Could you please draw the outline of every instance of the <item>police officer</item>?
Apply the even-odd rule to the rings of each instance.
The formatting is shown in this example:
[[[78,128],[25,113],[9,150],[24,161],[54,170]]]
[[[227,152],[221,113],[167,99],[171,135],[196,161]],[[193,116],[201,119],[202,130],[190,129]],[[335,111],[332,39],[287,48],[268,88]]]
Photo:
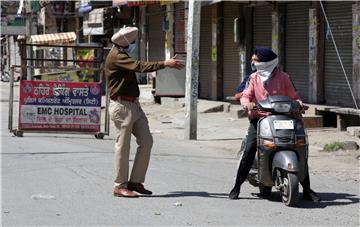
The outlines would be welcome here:
[[[146,189],[143,185],[150,158],[150,154],[153,143],[153,139],[149,129],[148,120],[140,105],[138,98],[140,93],[138,84],[135,72],[150,72],[162,69],[166,67],[180,69],[184,67],[184,62],[175,58],[176,56],[168,60],[155,62],[151,62],[137,61],[128,55],[135,50],[136,46],[135,42],[138,35],[138,29],[135,27],[126,27],[121,29],[110,38],[114,44],[106,59],[104,69],[104,74],[108,82],[108,86],[109,94],[111,98],[109,108],[110,118],[114,123],[116,130],[115,155],[115,184],[113,194],[120,197],[138,197],[137,193],[144,194],[152,194],[152,192]],[[129,158],[131,134],[135,135],[138,146],[131,173],[129,179]]]

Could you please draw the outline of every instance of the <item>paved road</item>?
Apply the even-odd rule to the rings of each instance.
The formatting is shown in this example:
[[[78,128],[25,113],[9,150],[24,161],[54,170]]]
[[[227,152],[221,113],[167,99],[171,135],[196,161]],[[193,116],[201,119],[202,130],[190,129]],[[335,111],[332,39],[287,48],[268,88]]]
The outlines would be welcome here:
[[[331,173],[321,172],[317,175],[317,167],[313,166],[311,177],[313,188],[317,190],[323,199],[320,203],[301,201],[298,208],[288,208],[282,204],[277,193],[273,192],[270,200],[263,200],[254,195],[258,190],[245,182],[241,190],[240,199],[235,201],[227,199],[227,195],[232,185],[237,162],[233,152],[209,144],[215,142],[217,138],[210,138],[211,130],[205,123],[199,129],[201,141],[183,141],[180,136],[170,137],[166,134],[177,129],[169,126],[168,122],[151,122],[155,142],[151,161],[145,185],[154,191],[154,195],[135,199],[116,198],[112,196],[113,166],[113,147],[114,141],[111,136],[100,141],[88,135],[52,134],[25,134],[23,138],[18,138],[7,132],[7,102],[1,102],[1,133],[2,217],[2,226],[96,226],[143,225],[164,226],[208,225],[217,226],[232,225],[238,226],[247,225],[265,226],[274,225],[291,226],[295,225],[322,226],[359,226],[359,181],[342,181],[334,177]],[[220,144],[231,143],[238,138],[233,137],[228,140],[218,137]],[[135,144],[133,139],[131,160],[134,156]],[[354,168],[359,168],[358,162],[355,162]],[[231,124],[240,124],[237,120]],[[2,86],[1,94],[5,93]]]

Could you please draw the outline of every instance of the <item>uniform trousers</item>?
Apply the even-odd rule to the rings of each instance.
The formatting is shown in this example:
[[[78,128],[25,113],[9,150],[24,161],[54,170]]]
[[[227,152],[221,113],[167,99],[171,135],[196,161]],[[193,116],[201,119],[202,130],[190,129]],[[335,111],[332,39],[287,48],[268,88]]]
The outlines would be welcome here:
[[[119,97],[116,101],[112,100],[110,101],[109,110],[111,120],[113,121],[116,129],[115,141],[115,187],[126,188],[128,182],[140,183],[144,182],[150,159],[151,150],[153,143],[153,138],[149,129],[148,120],[137,99],[133,101],[122,100]],[[133,163],[130,178],[129,177],[129,163],[130,147],[131,135],[135,136],[138,147],[136,153]]]

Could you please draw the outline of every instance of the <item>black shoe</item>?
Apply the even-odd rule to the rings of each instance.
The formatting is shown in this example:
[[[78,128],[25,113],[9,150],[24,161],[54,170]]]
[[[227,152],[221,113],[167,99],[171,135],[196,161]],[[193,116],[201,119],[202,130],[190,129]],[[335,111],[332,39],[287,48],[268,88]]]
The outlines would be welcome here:
[[[229,195],[229,198],[233,200],[238,199],[239,194],[240,192],[240,188],[236,188],[234,187],[231,191]]]
[[[135,191],[141,194],[147,195],[151,195],[153,193],[149,190],[145,189],[145,187],[140,183],[128,182],[128,189],[134,191]]]
[[[306,200],[313,201],[313,202],[317,202],[321,201],[321,199],[313,190],[309,189],[308,190],[304,190],[303,194],[303,198]]]

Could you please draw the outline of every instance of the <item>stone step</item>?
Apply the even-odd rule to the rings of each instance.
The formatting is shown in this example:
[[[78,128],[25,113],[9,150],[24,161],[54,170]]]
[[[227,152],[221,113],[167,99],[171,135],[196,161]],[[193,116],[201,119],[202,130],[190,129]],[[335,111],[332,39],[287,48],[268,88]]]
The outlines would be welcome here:
[[[303,116],[305,127],[306,128],[318,128],[323,127],[323,116],[321,115],[305,115]]]
[[[349,135],[358,137],[359,139],[360,137],[360,126],[349,126],[351,127],[347,127],[347,131],[349,134]]]

